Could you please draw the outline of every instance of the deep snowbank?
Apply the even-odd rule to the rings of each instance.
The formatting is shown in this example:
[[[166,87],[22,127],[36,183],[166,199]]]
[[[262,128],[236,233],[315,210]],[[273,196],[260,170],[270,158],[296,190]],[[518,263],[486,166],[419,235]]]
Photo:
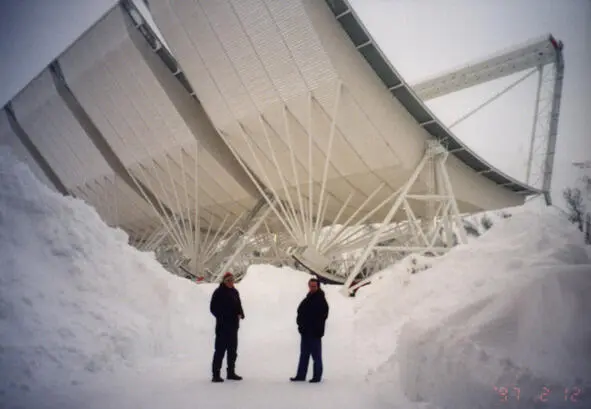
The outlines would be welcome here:
[[[105,225],[94,210],[81,201],[56,194],[37,181],[24,164],[17,162],[7,150],[1,148],[0,153],[0,310],[0,407],[7,407],[7,402],[25,402],[26,396],[36,394],[46,396],[75,393],[75,387],[91,379],[87,375],[113,372],[122,367],[137,369],[150,357],[155,358],[190,353],[187,343],[195,341],[200,333],[207,330],[206,322],[190,319],[186,309],[204,310],[207,299],[198,287],[165,271],[150,254],[139,252],[128,245],[126,234]]]
[[[446,256],[433,261],[434,267],[411,277],[401,267],[394,267],[377,283],[360,290],[364,300],[357,314],[357,328],[378,334],[362,346],[380,351],[367,369],[378,369],[372,379],[379,384],[398,382],[405,394],[413,400],[426,400],[446,408],[465,409],[497,407],[500,397],[493,388],[506,387],[512,395],[502,404],[506,407],[536,407],[533,399],[541,395],[544,386],[555,392],[548,397],[556,407],[572,407],[573,402],[564,402],[564,389],[578,387],[589,395],[591,383],[591,317],[588,313],[591,309],[591,266],[588,254],[577,231],[555,211],[550,209],[542,212],[527,210],[514,212],[513,217],[497,222],[493,228],[474,243],[454,249]],[[520,401],[516,395],[514,387],[520,388]]]

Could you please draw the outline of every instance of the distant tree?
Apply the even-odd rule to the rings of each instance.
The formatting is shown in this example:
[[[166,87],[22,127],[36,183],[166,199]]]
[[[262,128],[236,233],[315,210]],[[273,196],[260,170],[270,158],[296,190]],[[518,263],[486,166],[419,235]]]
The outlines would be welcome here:
[[[583,182],[584,190],[588,193],[586,194],[591,194],[591,176],[589,176],[585,175],[583,178]]]
[[[587,211],[586,217],[585,228],[585,243],[591,245],[591,211]],[[584,188],[588,197],[591,197],[591,176],[584,176],[583,178]]]
[[[591,245],[591,213],[588,212],[586,216],[586,220],[585,237],[585,243]]]
[[[583,198],[582,191],[578,188],[565,188],[563,192],[563,197],[566,203],[567,207],[567,212],[569,221],[577,226],[581,232],[583,232],[585,208]]]

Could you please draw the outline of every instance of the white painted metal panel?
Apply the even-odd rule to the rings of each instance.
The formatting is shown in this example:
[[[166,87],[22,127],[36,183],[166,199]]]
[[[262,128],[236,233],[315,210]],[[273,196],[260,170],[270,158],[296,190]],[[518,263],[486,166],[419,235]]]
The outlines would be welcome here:
[[[156,217],[155,213],[143,199],[121,180],[115,181],[114,173],[60,97],[53,83],[50,72],[47,68],[13,99],[12,104],[19,123],[51,167],[66,186],[73,194],[94,207],[101,216],[109,225],[119,226],[131,232],[131,226],[139,221],[143,223]]]
[[[87,180],[92,180],[109,175],[113,173],[100,153],[93,144],[58,94],[48,69],[46,69],[23,89],[12,101],[15,114],[23,128],[68,189],[72,189],[85,184]]]
[[[193,135],[131,39],[121,9],[116,6],[59,58],[66,80],[75,95],[126,167],[130,169],[136,177],[146,183],[169,208],[176,210],[194,201],[194,190],[187,192],[189,200],[177,200],[176,194],[184,194],[181,180],[191,178],[194,171],[190,164],[181,163],[180,152],[183,151],[194,160],[199,150],[199,201],[215,209],[219,215],[231,210],[224,205],[235,202],[248,203],[253,200],[223,167],[215,165],[208,152],[197,145],[198,135]],[[241,206],[246,211],[246,203]]]
[[[343,204],[350,192],[355,191],[357,204],[370,194],[374,187],[385,181],[386,185],[371,203],[375,204],[392,193],[410,174],[420,159],[429,135],[390,93],[352,44],[324,2],[308,0],[273,1],[269,0],[234,0],[216,1],[185,0],[173,2],[155,2],[150,6],[154,19],[214,123],[250,168],[282,196],[284,182],[293,187],[298,179],[303,192],[311,170],[314,182],[320,185],[327,155],[332,121],[336,124],[332,143],[326,190]],[[523,200],[481,177],[470,175],[478,187],[477,192],[459,187],[458,192],[466,196],[457,198],[468,207],[488,208],[493,204],[511,205]],[[293,115],[292,144],[290,148],[282,112],[285,106]],[[262,115],[276,132],[267,136],[259,123]],[[291,151],[295,154],[296,168],[307,170],[296,178],[290,160]],[[310,131],[309,94],[314,97],[314,112]],[[308,154],[310,133],[313,139],[311,165]],[[339,83],[343,83],[341,95],[337,97],[335,91]],[[384,174],[397,175],[396,179],[383,179]],[[246,138],[238,124],[242,124],[247,131]],[[456,165],[459,172],[471,171]],[[451,177],[454,181],[467,179]]]
[[[210,2],[186,1],[174,3],[173,9],[162,3],[152,4],[152,11],[160,28],[191,82],[206,110],[234,148],[258,177],[282,195],[284,181],[289,186],[306,183],[311,170],[313,180],[320,185],[329,149],[329,135],[335,104],[340,103],[338,115],[341,120],[336,129],[330,155],[327,189],[342,204],[352,190],[357,190],[342,175],[369,172],[368,162],[392,162],[393,154],[386,158],[377,152],[388,152],[388,146],[362,143],[358,133],[366,130],[355,126],[367,120],[357,114],[357,108],[347,95],[340,101],[336,100],[337,79],[335,70],[322,49],[322,44],[305,15],[304,4],[297,2]],[[291,141],[285,129],[284,104],[288,107],[291,116],[290,125]],[[310,91],[314,98],[312,113],[314,117],[311,131],[309,127],[310,104],[308,100]],[[313,133],[312,164],[308,159],[308,136]],[[266,131],[261,125],[261,115],[271,126]],[[292,150],[296,157],[294,166],[290,157]],[[366,138],[375,139],[374,132]]]
[[[28,152],[24,145],[19,140],[16,134],[11,129],[7,115],[4,110],[0,110],[0,145],[7,146],[19,160],[26,164],[35,176],[44,184],[54,190],[55,188],[45,175],[43,171]]]
[[[95,208],[101,217],[108,225],[119,227],[132,234],[137,231],[143,231],[157,228],[159,222],[156,214],[152,208],[134,191],[123,181],[113,175],[103,177],[87,181],[83,186],[79,186],[72,190],[73,194]]]

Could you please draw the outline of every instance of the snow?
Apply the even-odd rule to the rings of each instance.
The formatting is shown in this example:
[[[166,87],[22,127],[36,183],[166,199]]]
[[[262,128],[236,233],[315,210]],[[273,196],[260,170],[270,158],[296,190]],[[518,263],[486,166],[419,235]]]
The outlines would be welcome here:
[[[41,184],[8,150],[0,148],[0,406],[4,408],[225,408],[380,408],[464,409],[503,407],[538,407],[530,400],[548,386],[553,407],[589,407],[591,350],[590,253],[579,234],[557,211],[527,208],[510,209],[511,217],[493,217],[493,227],[478,238],[440,258],[410,257],[379,274],[372,284],[360,289],[355,298],[342,297],[337,286],[323,286],[331,309],[323,345],[325,380],[317,385],[289,383],[298,362],[299,340],[295,323],[296,307],[305,294],[308,275],[291,269],[254,265],[238,285],[247,318],[241,322],[237,370],[246,380],[213,385],[210,381],[214,321],[208,310],[213,284],[196,284],[165,271],[151,255],[129,247],[126,233],[106,226],[95,211],[81,200],[63,197]],[[520,402],[513,393],[503,403],[493,387],[520,388]],[[564,388],[580,387],[579,403],[564,402]]]
[[[42,396],[80,385],[92,374],[113,373],[121,367],[140,368],[146,357],[167,357],[182,350],[204,326],[202,321],[187,317],[186,310],[203,310],[206,302],[201,290],[164,271],[150,254],[139,252],[127,245],[127,236],[122,231],[111,229],[104,224],[94,210],[79,200],[60,196],[34,180],[28,170],[3,151],[0,157],[0,232],[2,273],[0,279],[0,398],[12,399],[18,393]]]
[[[379,284],[361,288],[359,296],[364,299],[356,314],[358,331],[372,331],[376,336],[366,340],[361,349],[376,351],[368,360],[368,370],[374,371],[373,381],[378,384],[399,383],[401,389],[412,400],[427,400],[447,408],[492,408],[499,399],[493,388],[519,388],[521,392],[519,403],[514,395],[508,399],[504,406],[534,407],[533,399],[542,393],[544,385],[554,390],[555,407],[572,407],[573,402],[564,402],[564,389],[577,387],[591,392],[591,318],[588,313],[591,309],[591,266],[589,254],[583,245],[580,234],[555,210],[534,211],[514,211],[511,218],[496,221],[495,227],[468,246],[458,246],[445,256],[432,262],[432,268],[411,276],[404,262],[383,273]]]

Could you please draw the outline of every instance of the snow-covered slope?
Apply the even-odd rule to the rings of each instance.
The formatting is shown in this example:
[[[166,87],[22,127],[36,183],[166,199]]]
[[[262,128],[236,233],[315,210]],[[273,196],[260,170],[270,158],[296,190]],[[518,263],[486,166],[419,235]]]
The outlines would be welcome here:
[[[528,210],[514,210],[511,218],[497,220],[492,228],[479,239],[469,245],[456,247],[447,255],[432,262],[432,268],[411,276],[403,264],[394,267],[373,285],[361,289],[359,296],[363,299],[356,316],[358,331],[375,333],[361,348],[378,351],[368,365],[377,372],[373,378],[376,383],[399,383],[405,394],[413,400],[428,400],[446,408],[464,409],[495,407],[502,397],[493,388],[506,388],[510,393],[504,407],[535,407],[534,399],[544,392],[546,387],[553,391],[550,396],[555,408],[573,406],[573,402],[564,402],[564,388],[582,392],[575,398],[581,401],[586,390],[585,402],[589,406],[591,389],[591,315],[591,262],[579,233],[556,210],[549,209],[539,212]]]
[[[77,199],[66,198],[50,190],[33,178],[28,168],[14,159],[6,150],[0,151],[0,401],[12,401],[16,396],[41,395],[49,397],[65,388],[86,382],[88,374],[114,372],[123,366],[131,368],[140,367],[147,357],[160,357],[183,353],[183,347],[202,330],[200,321],[192,320],[185,313],[186,309],[203,310],[207,301],[204,294],[198,287],[168,273],[147,253],[140,253],[128,245],[126,233],[107,227],[92,208]]]

